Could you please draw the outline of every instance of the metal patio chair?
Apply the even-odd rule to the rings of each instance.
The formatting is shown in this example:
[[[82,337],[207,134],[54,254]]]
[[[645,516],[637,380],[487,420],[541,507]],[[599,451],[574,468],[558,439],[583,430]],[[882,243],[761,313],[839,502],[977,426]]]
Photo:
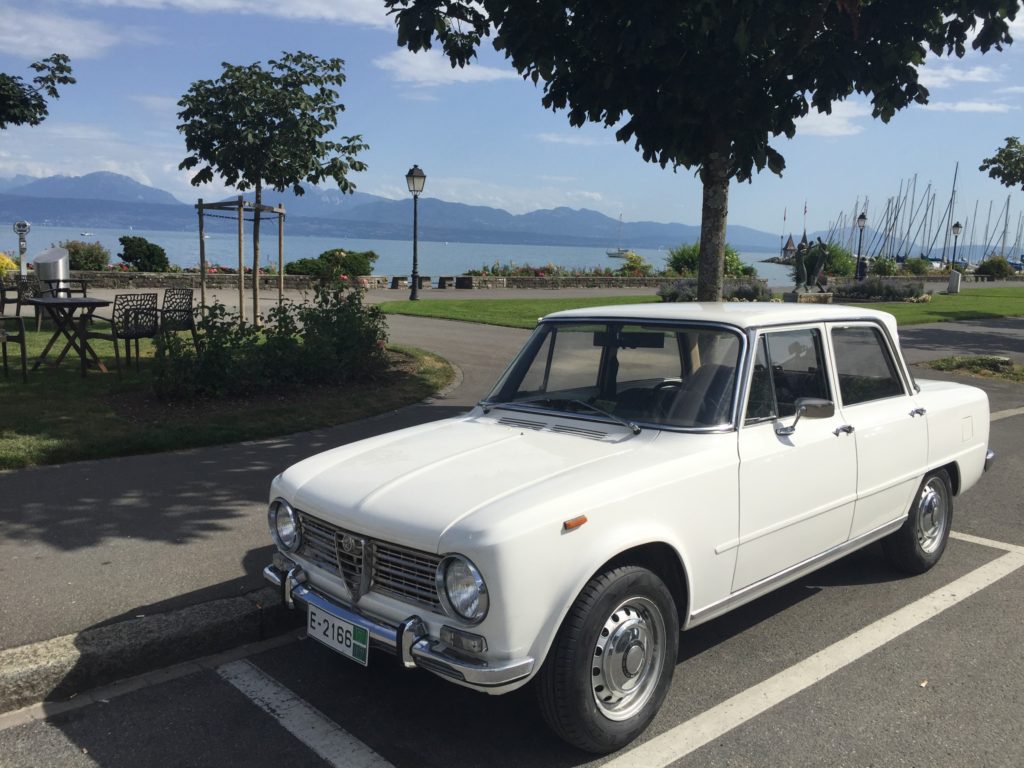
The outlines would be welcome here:
[[[187,330],[191,332],[194,346],[198,351],[198,338],[193,307],[193,288],[167,288],[164,293],[162,306],[160,310],[160,333],[172,333]]]
[[[20,355],[23,383],[27,383],[26,334],[24,320],[18,316],[0,316],[0,349],[2,349],[2,359],[4,376],[9,377],[8,358],[8,343],[17,343],[20,348]],[[14,325],[15,331],[11,332],[8,328],[10,324]]]
[[[146,294],[119,294],[115,295],[110,319],[93,314],[92,319],[110,323],[110,333],[97,333],[91,325],[85,332],[88,340],[99,339],[113,342],[116,364],[119,377],[121,372],[119,344],[124,341],[126,363],[131,366],[131,341],[135,343],[136,370],[139,368],[139,338],[155,338],[159,328],[157,298],[156,292]]]

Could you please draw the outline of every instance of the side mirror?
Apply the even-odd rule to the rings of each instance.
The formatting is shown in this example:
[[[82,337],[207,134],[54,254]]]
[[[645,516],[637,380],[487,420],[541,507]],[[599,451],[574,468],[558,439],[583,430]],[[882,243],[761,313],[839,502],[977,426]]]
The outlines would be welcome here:
[[[796,409],[796,416],[792,425],[787,427],[776,425],[775,430],[776,434],[783,437],[793,435],[797,425],[802,416],[809,418],[831,418],[835,412],[835,406],[833,401],[820,398],[803,397],[796,399],[794,404]]]

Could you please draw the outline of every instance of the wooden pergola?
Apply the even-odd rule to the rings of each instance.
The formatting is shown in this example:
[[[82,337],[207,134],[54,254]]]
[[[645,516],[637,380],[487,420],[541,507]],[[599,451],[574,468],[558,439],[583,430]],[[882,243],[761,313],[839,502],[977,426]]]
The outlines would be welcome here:
[[[240,320],[244,320],[244,288],[245,276],[244,253],[244,224],[246,211],[256,212],[257,206],[253,203],[245,200],[241,194],[235,200],[213,203],[206,203],[200,198],[196,205],[199,221],[200,274],[200,305],[206,307],[206,287],[207,265],[205,247],[205,216],[210,215],[215,217],[237,219],[238,247],[238,268],[239,314]],[[283,302],[284,282],[283,241],[283,228],[285,217],[285,207],[280,204],[275,207],[261,205],[257,208],[261,214],[265,213],[276,215],[278,223],[278,301],[279,305]],[[254,323],[258,321],[259,313],[259,266],[254,248],[252,276],[253,306],[252,318]],[[218,213],[207,213],[207,211],[232,212],[231,216]]]

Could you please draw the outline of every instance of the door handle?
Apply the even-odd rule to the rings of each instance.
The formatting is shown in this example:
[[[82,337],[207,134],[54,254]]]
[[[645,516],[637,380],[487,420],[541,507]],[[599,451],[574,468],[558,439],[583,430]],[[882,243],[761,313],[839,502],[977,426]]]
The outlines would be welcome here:
[[[834,435],[838,436],[842,433],[850,434],[855,431],[854,427],[850,425],[842,425],[834,430]]]
[[[919,407],[912,410],[909,415],[912,417],[919,416],[924,416],[926,413],[926,408]]]

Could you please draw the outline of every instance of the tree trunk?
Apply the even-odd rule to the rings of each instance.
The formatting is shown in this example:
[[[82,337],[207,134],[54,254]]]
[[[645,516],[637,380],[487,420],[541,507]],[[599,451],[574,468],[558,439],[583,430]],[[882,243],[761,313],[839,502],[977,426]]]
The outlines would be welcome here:
[[[721,152],[711,154],[701,170],[703,190],[702,213],[697,292],[699,301],[718,302],[722,301],[726,225],[727,221],[729,181],[728,168],[728,154]]]
[[[262,200],[262,188],[261,181],[257,181],[255,188],[255,205],[254,212],[253,245],[252,289],[253,301],[253,322],[257,327],[260,323],[259,310],[259,280],[260,246],[259,242],[260,232],[260,220]]]

